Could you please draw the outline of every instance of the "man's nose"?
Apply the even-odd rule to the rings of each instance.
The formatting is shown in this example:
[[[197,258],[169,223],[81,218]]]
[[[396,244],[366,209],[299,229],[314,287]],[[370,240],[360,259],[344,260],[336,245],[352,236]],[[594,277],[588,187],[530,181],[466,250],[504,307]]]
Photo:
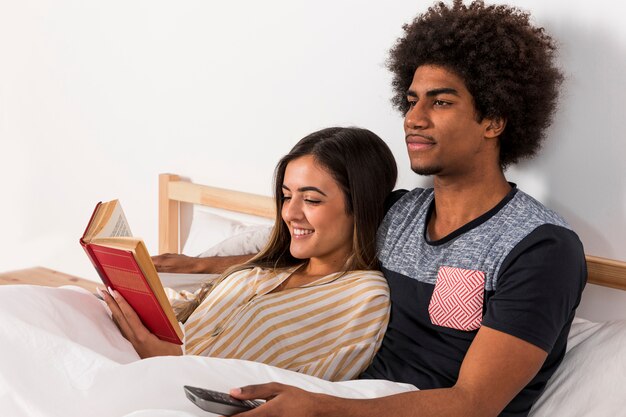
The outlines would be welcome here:
[[[430,122],[427,113],[423,107],[424,105],[417,101],[415,104],[411,106],[405,115],[405,120],[404,124],[405,130],[412,129],[422,129],[428,126]]]

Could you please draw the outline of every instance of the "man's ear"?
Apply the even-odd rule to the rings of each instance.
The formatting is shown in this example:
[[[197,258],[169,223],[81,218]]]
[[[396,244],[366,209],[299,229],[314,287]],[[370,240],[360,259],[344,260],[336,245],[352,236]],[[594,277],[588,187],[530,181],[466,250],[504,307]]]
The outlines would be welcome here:
[[[485,133],[485,138],[496,138],[500,136],[504,130],[506,125],[506,119],[499,117],[490,118],[486,119],[487,125]]]

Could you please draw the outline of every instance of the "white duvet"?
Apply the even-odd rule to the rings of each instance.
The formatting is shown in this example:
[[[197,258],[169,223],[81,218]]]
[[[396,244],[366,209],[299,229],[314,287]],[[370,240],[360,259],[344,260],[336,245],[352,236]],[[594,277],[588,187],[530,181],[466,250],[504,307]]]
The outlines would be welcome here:
[[[276,381],[298,386],[311,391],[332,393],[336,395],[353,398],[382,396],[414,389],[412,386],[383,381],[353,381],[334,383],[253,362],[192,356],[176,357],[162,357],[140,360],[132,347],[121,335],[110,319],[100,301],[84,290],[75,287],[53,288],[34,286],[0,286],[0,416],[61,416],[65,417],[78,416],[206,416],[213,415],[198,408],[186,398],[182,385],[192,385],[222,391],[248,384]]]
[[[84,290],[75,287],[53,288],[34,286],[0,286],[0,416],[14,417],[25,416],[106,416],[206,416],[213,415],[196,407],[184,396],[183,385],[198,386],[221,391],[248,384],[276,381],[298,386],[304,389],[352,398],[369,398],[413,390],[413,386],[385,381],[353,381],[334,383],[252,362],[191,356],[179,357],[163,357],[139,360],[131,345],[119,334],[100,301]],[[577,320],[572,327],[566,358],[551,380],[546,390],[531,412],[531,417],[626,416],[626,321],[595,323]]]

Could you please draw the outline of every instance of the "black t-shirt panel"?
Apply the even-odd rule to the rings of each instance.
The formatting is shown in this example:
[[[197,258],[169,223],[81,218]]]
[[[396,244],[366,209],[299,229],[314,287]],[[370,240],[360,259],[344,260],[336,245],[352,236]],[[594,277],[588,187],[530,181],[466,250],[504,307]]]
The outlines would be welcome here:
[[[451,388],[456,382],[461,363],[475,336],[477,331],[464,331],[436,326],[431,323],[428,311],[428,306],[435,286],[408,278],[396,272],[382,268],[389,285],[392,299],[389,325],[385,336],[385,340],[369,368],[359,377],[369,379],[383,379],[412,384],[421,389]]]
[[[586,281],[586,267],[582,245],[577,235],[570,230],[556,225],[547,224],[537,228],[517,245],[505,259],[500,270],[495,293],[488,299],[482,325],[507,333],[533,344],[550,354],[565,325],[572,320]]]
[[[575,233],[565,227],[547,224],[536,228],[514,247],[501,264],[496,289],[484,292],[483,319],[482,324],[532,343],[550,353],[538,374],[506,407],[501,416],[526,416],[564,356],[568,332],[585,282],[586,270],[582,245]],[[456,383],[461,364],[477,332],[457,330],[431,324],[428,307],[435,286],[410,278],[400,273],[383,268],[391,293],[391,318],[384,341],[372,364],[361,377],[386,379],[413,384],[421,389],[429,389],[451,387]]]
[[[507,406],[500,417],[525,416],[543,391],[548,381],[562,361],[566,351],[568,334],[586,281],[587,272],[582,244],[576,234],[572,231],[556,225],[547,224],[539,227],[519,243],[504,260],[498,279],[498,286],[495,292],[489,294],[482,325],[511,335],[535,345],[549,354],[538,373],[531,381]]]

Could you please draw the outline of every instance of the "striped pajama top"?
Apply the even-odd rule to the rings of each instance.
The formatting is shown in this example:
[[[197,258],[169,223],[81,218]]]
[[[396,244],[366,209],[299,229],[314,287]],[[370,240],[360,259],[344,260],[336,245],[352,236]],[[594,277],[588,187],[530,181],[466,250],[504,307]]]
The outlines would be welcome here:
[[[217,284],[185,323],[185,354],[252,360],[334,381],[355,378],[369,365],[380,345],[388,322],[390,308],[388,284],[379,271],[354,271],[330,274],[303,286],[271,293],[297,269],[300,265],[286,269],[275,271],[258,267],[233,273]],[[188,292],[177,293],[167,289],[172,304],[191,298]]]

